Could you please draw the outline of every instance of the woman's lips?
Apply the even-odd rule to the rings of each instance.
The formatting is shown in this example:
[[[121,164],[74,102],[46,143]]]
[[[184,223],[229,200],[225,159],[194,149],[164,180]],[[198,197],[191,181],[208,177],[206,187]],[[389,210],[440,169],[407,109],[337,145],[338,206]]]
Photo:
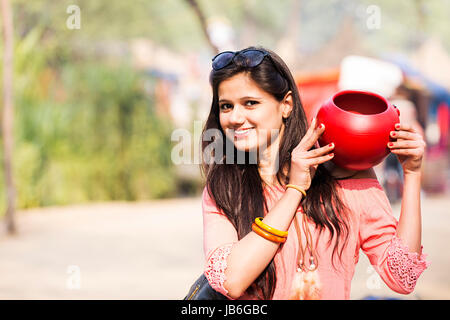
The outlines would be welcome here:
[[[238,130],[234,130],[234,135],[235,139],[241,139],[245,138],[249,135],[250,131],[254,128],[246,128],[248,129]]]

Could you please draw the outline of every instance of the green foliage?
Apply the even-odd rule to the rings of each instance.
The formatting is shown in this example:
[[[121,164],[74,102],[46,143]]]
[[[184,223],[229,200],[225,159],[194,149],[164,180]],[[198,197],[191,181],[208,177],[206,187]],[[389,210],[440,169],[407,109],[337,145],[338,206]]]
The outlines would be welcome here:
[[[196,187],[194,182],[177,180],[170,158],[170,134],[172,129],[170,121],[156,114],[152,94],[143,89],[152,86],[155,80],[132,69],[127,63],[127,41],[138,38],[150,39],[155,44],[181,53],[210,54],[203,32],[192,8],[183,0],[158,1],[154,0],[113,1],[67,0],[12,0],[14,14],[15,48],[14,58],[15,118],[14,171],[18,197],[18,206],[22,208],[36,206],[108,200],[137,200],[171,196],[180,191],[190,194]],[[237,46],[262,45],[275,49],[279,39],[291,30],[291,11],[297,8],[299,56],[313,54],[334,38],[345,18],[352,20],[361,35],[361,42],[375,53],[410,49],[426,36],[437,36],[450,49],[450,27],[446,15],[450,8],[450,1],[428,0],[403,0],[399,1],[377,0],[305,0],[297,7],[294,0],[239,0],[217,1],[197,0],[207,19],[215,17],[227,19],[233,28]],[[81,15],[81,30],[71,30],[66,27],[67,7],[73,4],[79,6]],[[374,30],[367,30],[368,5],[378,5],[381,11],[381,28]],[[0,168],[0,212],[4,212],[5,194],[2,168]]]
[[[99,41],[126,41],[133,38],[150,38],[155,42],[177,50],[195,49],[204,44],[204,38],[195,16],[185,0],[139,0],[125,1],[119,0],[109,1],[101,0],[97,1],[87,0],[12,0],[16,25],[16,34],[24,34],[37,27],[43,27],[48,41],[56,42],[61,45],[87,44]],[[81,24],[81,30],[69,30],[66,26],[66,21],[69,15],[66,11],[69,5],[76,5],[80,8]],[[86,51],[91,50],[87,46]]]
[[[113,65],[87,59],[73,63],[54,63],[61,55],[59,48],[40,50],[36,43],[41,39],[39,30],[34,30],[17,43],[15,53],[15,120],[14,173],[17,190],[17,204],[19,208],[76,203],[91,201],[126,200],[139,200],[175,196],[176,188],[169,147],[172,125],[170,120],[156,114],[152,94],[146,93],[144,87],[156,80],[135,71],[124,62]],[[1,206],[4,206],[3,179],[0,188]],[[0,179],[4,177],[0,169]]]

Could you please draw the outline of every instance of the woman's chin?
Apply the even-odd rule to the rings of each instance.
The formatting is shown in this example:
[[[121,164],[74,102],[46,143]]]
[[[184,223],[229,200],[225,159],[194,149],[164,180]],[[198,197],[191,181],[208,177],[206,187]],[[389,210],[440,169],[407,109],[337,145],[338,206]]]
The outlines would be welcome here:
[[[256,144],[250,143],[243,141],[235,141],[234,146],[235,144],[235,148],[239,151],[246,152],[255,152],[258,150],[258,146]]]

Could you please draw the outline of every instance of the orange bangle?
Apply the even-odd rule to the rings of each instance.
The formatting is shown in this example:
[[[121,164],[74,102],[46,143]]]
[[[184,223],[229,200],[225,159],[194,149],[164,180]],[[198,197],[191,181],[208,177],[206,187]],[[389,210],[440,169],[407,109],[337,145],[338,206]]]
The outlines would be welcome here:
[[[258,226],[259,227],[265,231],[266,231],[274,235],[281,237],[286,237],[288,236],[288,232],[287,231],[283,231],[273,228],[269,226],[263,222],[261,217],[259,217],[255,219],[255,222]]]
[[[286,188],[291,188],[295,189],[301,193],[302,193],[304,199],[306,197],[306,193],[303,189],[298,186],[292,184],[288,184],[287,186],[286,184]]]
[[[267,240],[278,243],[283,243],[285,242],[287,238],[279,237],[271,234],[261,229],[254,223],[252,225],[252,230],[260,236],[266,239]]]

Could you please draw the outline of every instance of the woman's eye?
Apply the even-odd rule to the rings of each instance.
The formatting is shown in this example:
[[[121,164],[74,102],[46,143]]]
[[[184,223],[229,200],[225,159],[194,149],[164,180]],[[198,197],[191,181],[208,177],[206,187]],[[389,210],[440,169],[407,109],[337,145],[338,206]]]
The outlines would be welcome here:
[[[246,105],[252,106],[257,104],[260,102],[252,100],[248,100],[247,102],[246,100]]]
[[[231,108],[234,107],[230,104],[225,103],[221,105],[218,107],[222,110],[228,110],[226,109]]]

